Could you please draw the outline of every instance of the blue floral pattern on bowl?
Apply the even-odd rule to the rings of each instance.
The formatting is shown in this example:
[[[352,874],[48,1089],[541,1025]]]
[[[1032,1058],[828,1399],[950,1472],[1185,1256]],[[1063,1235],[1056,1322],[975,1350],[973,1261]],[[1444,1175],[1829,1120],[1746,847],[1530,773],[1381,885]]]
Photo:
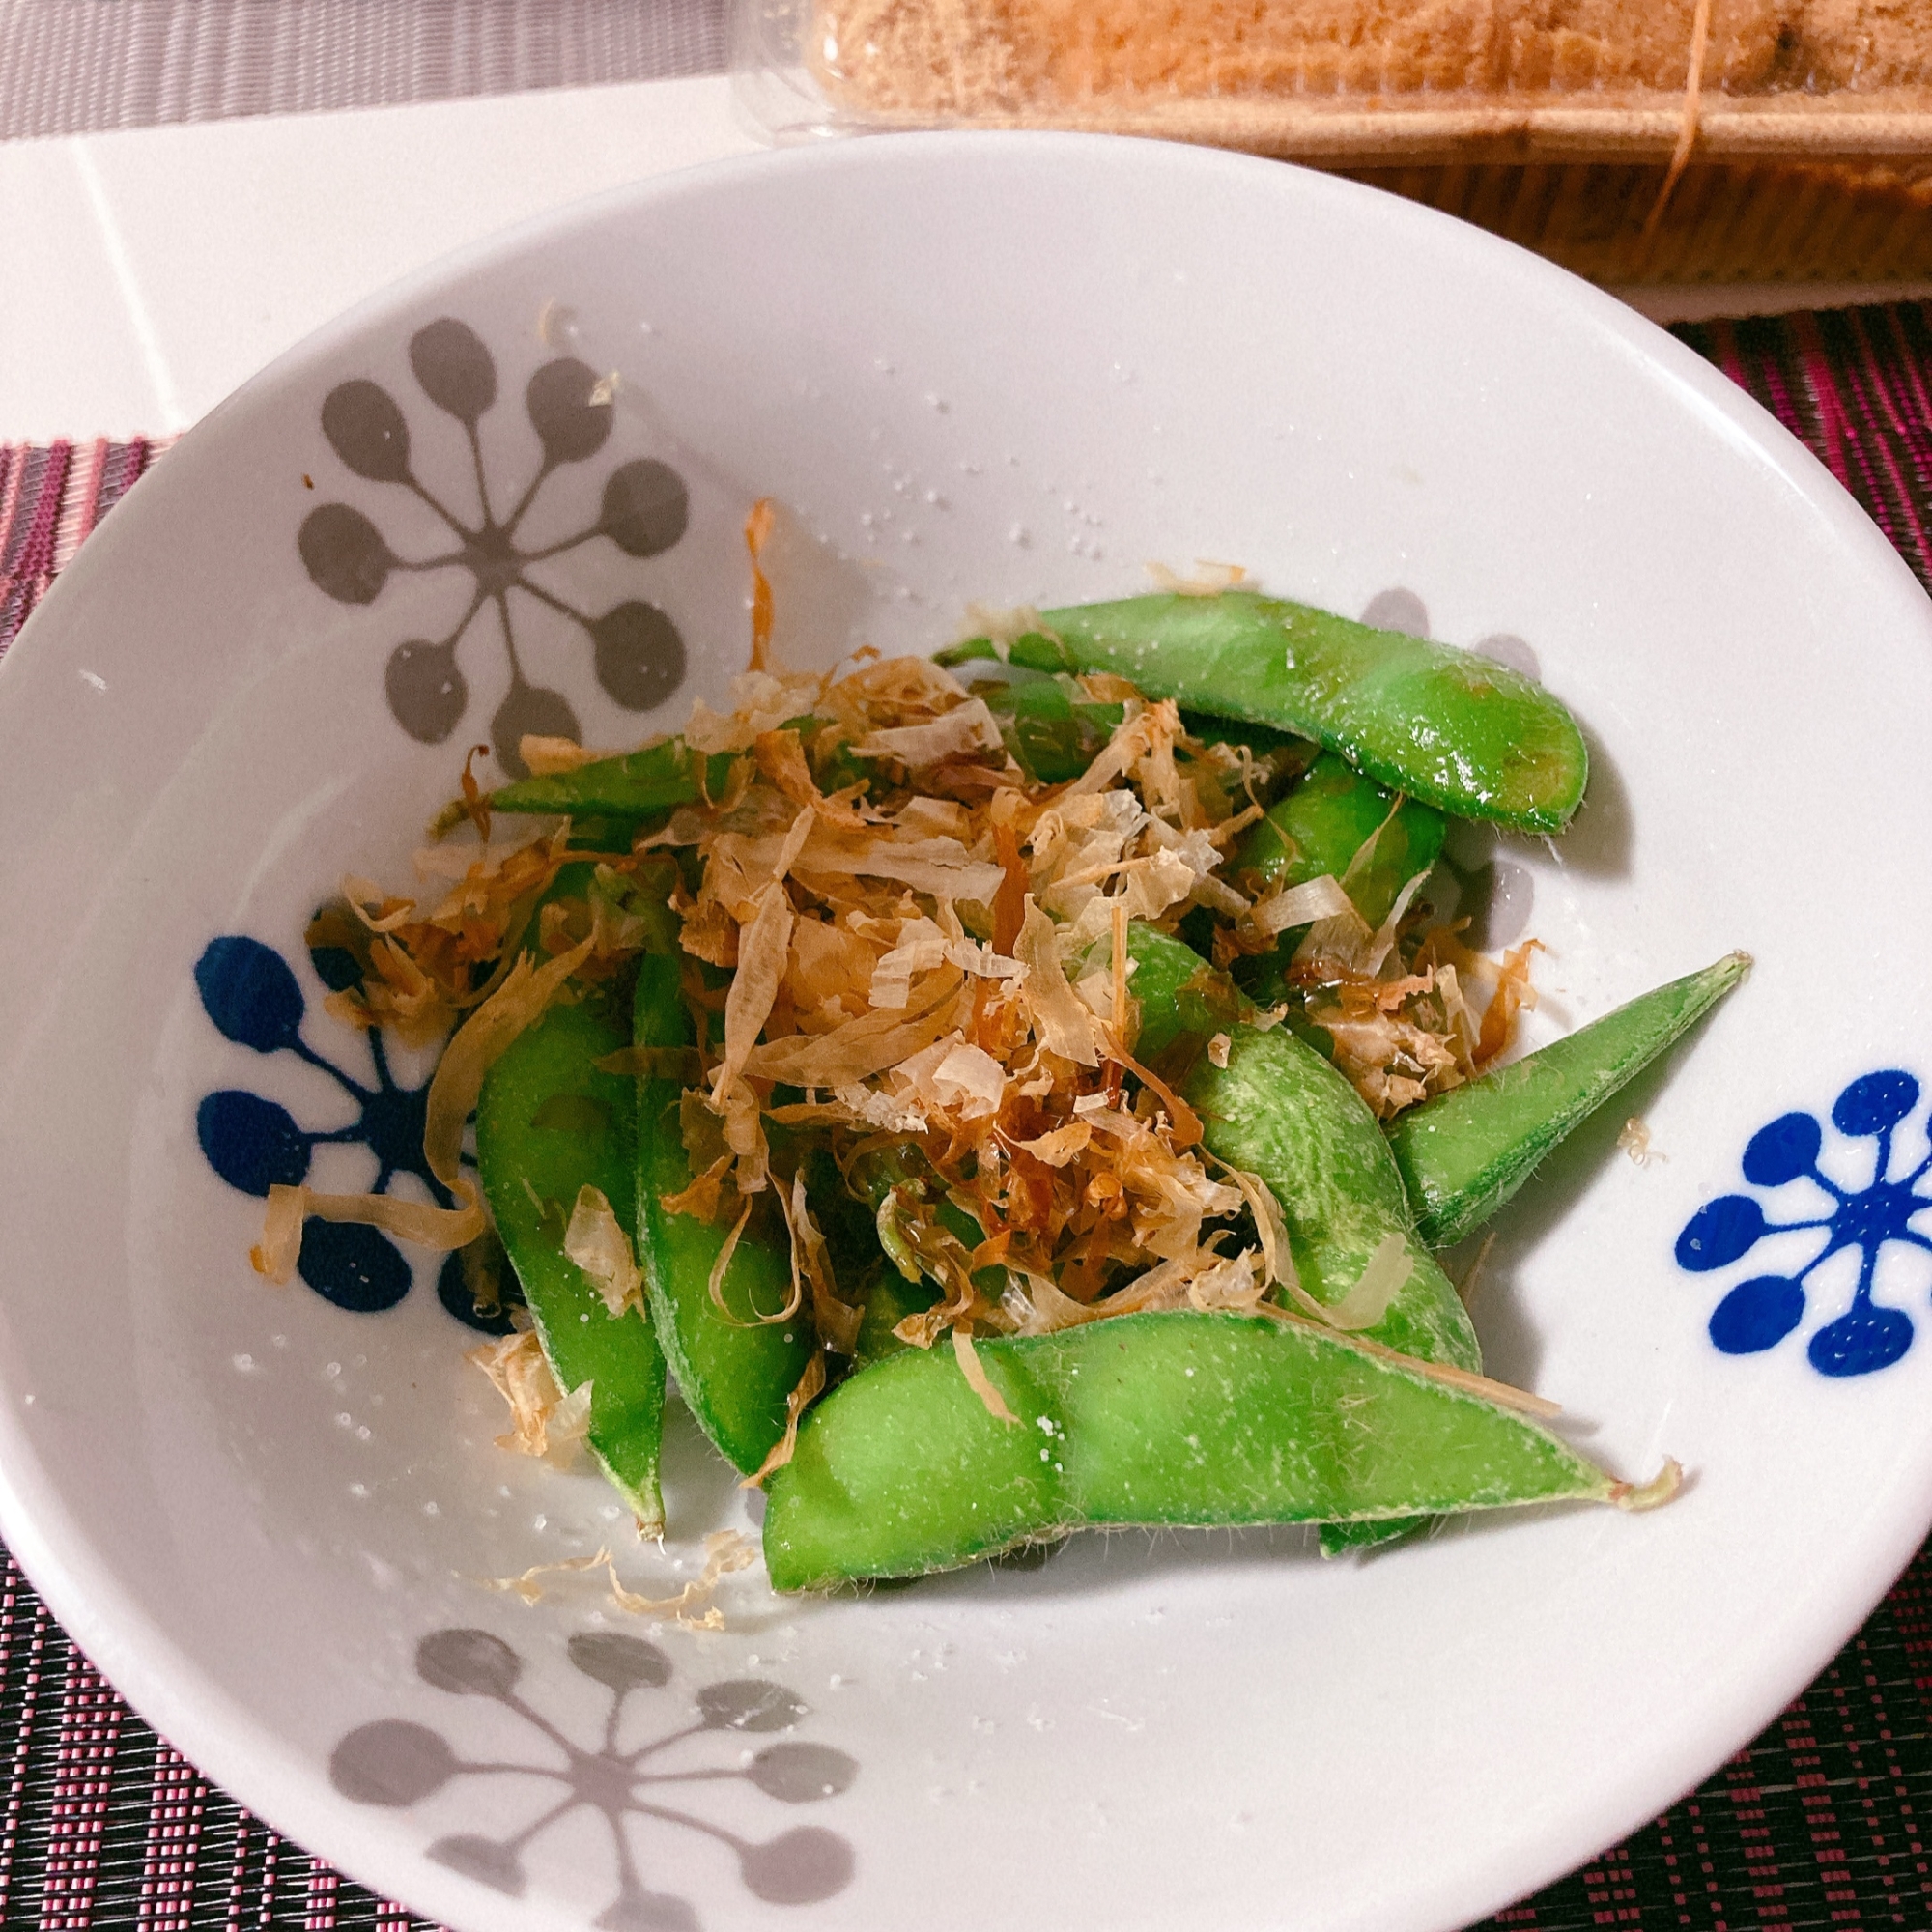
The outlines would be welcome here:
[[[1700,1207],[1679,1236],[1674,1253],[1681,1268],[1699,1273],[1716,1271],[1741,1261],[1763,1240],[1815,1229],[1823,1238],[1809,1261],[1789,1275],[1764,1274],[1743,1279],[1728,1290],[1709,1319],[1713,1343],[1726,1354],[1757,1353],[1776,1347],[1804,1323],[1816,1272],[1840,1251],[1857,1250],[1861,1268],[1849,1306],[1814,1330],[1805,1349],[1809,1361],[1823,1375],[1841,1378],[1869,1374],[1898,1361],[1914,1343],[1915,1325],[1906,1311],[1875,1299],[1881,1262],[1892,1245],[1932,1251],[1932,1238],[1913,1229],[1913,1219],[1932,1206],[1932,1191],[1920,1192],[1932,1171],[1932,1151],[1903,1174],[1892,1174],[1895,1135],[1920,1101],[1920,1082],[1910,1072],[1889,1067],[1855,1078],[1834,1099],[1831,1126],[1848,1142],[1870,1141],[1869,1180],[1856,1188],[1839,1183],[1821,1167],[1825,1131],[1813,1114],[1796,1110],[1780,1116],[1753,1134],[1742,1157],[1743,1178],[1753,1188],[1772,1190],[1808,1181],[1822,1212],[1774,1222],[1755,1194],[1728,1193]]]
[[[273,1185],[299,1185],[306,1179],[316,1147],[336,1144],[364,1145],[378,1163],[370,1192],[385,1194],[398,1175],[413,1175],[440,1208],[455,1204],[428,1166],[423,1148],[428,1086],[407,1087],[394,1078],[380,1027],[366,1032],[375,1084],[359,1081],[302,1038],[307,1004],[295,972],[277,951],[253,937],[230,934],[210,941],[193,971],[203,1009],[222,1036],[266,1057],[288,1055],[324,1072],[356,1105],[356,1118],[339,1128],[306,1130],[281,1103],[240,1088],[207,1094],[196,1110],[196,1135],[204,1155],[222,1179],[245,1194],[265,1200]],[[378,1314],[405,1298],[413,1280],[410,1263],[387,1235],[373,1227],[310,1218],[305,1222],[297,1271],[310,1288],[341,1309]],[[439,1275],[439,1297],[453,1316],[485,1333],[508,1333],[507,1307],[479,1309],[458,1254],[450,1254]],[[361,969],[349,952],[318,945],[308,952],[313,969],[328,989],[340,993],[358,982]],[[514,1295],[514,1277],[504,1270],[504,1290]]]

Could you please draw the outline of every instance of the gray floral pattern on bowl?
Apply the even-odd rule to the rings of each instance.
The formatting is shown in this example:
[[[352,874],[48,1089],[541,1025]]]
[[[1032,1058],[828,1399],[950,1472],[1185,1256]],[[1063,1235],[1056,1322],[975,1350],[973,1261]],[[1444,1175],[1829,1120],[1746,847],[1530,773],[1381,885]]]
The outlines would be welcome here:
[[[786,1738],[769,1744],[740,1762],[658,1769],[664,1755],[687,1740],[713,1733],[768,1735],[792,1730],[809,1711],[785,1687],[761,1679],[729,1679],[705,1685],[696,1693],[695,1717],[630,1749],[617,1747],[626,1706],[633,1693],[668,1687],[673,1667],[661,1647],[626,1633],[591,1630],[572,1634],[565,1647],[570,1664],[609,1690],[611,1699],[600,1739],[592,1748],[579,1745],[518,1691],[525,1662],[507,1642],[483,1630],[443,1628],[421,1639],[414,1662],[423,1682],[451,1695],[488,1698],[518,1715],[562,1754],[562,1763],[467,1760],[434,1728],[403,1719],[379,1719],[349,1731],[330,1755],[329,1776],[337,1791],[355,1803],[400,1808],[427,1800],[458,1777],[549,1778],[561,1787],[560,1796],[508,1836],[468,1833],[440,1836],[428,1847],[428,1857],[503,1893],[520,1896],[526,1889],[523,1849],[548,1828],[582,1806],[603,1815],[613,1849],[618,1892],[593,1922],[607,1932],[697,1932],[700,1922],[690,1900],[647,1889],[637,1863],[628,1828],[633,1819],[678,1827],[717,1839],[734,1852],[745,1888],[771,1904],[813,1904],[838,1894],[851,1880],[855,1859],[848,1839],[817,1826],[801,1826],[757,1842],[658,1800],[670,1787],[742,1778],[781,1804],[813,1804],[846,1791],[858,1774],[857,1762],[833,1747]]]
[[[681,687],[688,668],[683,639],[673,619],[654,603],[631,597],[593,616],[530,573],[603,536],[634,559],[649,559],[675,546],[690,520],[687,486],[674,469],[652,458],[635,458],[611,470],[594,523],[558,540],[532,549],[520,542],[519,529],[554,470],[597,456],[610,439],[614,414],[611,385],[580,359],[563,355],[541,364],[526,384],[523,405],[542,449],[538,469],[522,486],[489,469],[481,424],[497,402],[497,364],[482,339],[462,321],[444,316],[416,330],[409,342],[410,368],[428,402],[460,423],[469,443],[479,515],[470,523],[450,506],[448,485],[434,493],[415,472],[408,415],[387,389],[363,377],[337,384],[321,404],[321,428],[332,450],[354,476],[412,494],[448,528],[456,548],[421,558],[400,556],[369,515],[348,502],[327,501],[307,514],[298,533],[298,552],[314,585],[339,604],[373,605],[395,574],[467,570],[472,586],[464,613],[446,636],[399,641],[389,657],[384,685],[389,710],[411,737],[431,745],[445,741],[469,709],[469,684],[458,661],[458,649],[486,602],[496,609],[508,669],[508,688],[492,720],[491,738],[498,761],[515,776],[526,771],[518,747],[525,734],[580,738],[577,713],[563,693],[532,679],[520,652],[513,594],[550,609],[590,639],[596,679],[610,697],[629,711],[652,710]]]

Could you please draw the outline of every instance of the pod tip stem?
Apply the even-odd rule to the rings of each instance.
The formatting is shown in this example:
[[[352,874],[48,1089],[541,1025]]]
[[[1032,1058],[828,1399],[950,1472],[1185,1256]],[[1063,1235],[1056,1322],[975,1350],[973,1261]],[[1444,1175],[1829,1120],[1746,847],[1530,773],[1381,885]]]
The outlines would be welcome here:
[[[1618,1482],[1611,1485],[1607,1499],[1615,1507],[1632,1513],[1651,1510],[1668,1501],[1679,1492],[1683,1479],[1682,1465],[1673,1458],[1665,1458],[1661,1470],[1649,1481],[1640,1485]]]

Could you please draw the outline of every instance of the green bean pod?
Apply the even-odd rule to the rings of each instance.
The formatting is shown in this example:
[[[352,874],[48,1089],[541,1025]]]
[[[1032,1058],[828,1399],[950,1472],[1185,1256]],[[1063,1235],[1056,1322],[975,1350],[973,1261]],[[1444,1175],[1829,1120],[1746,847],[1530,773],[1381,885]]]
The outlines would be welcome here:
[[[1124,713],[1122,705],[1099,705],[1084,698],[1076,686],[1057,675],[977,655],[955,659],[965,687],[986,703],[998,724],[1007,749],[1032,780],[1044,784],[1064,783],[1080,776],[1100,753]]]
[[[491,810],[503,812],[603,816],[621,820],[638,818],[700,799],[700,777],[704,795],[717,796],[723,792],[731,761],[729,753],[705,755],[690,749],[682,738],[672,736],[627,754],[597,760],[569,772],[526,778],[489,794]]]
[[[1255,1016],[1255,1006],[1230,980],[1180,940],[1136,920],[1127,926],[1128,952],[1133,968],[1128,985],[1141,1016],[1134,1052],[1143,1062],[1157,1059],[1184,1036],[1204,1043]],[[1111,956],[1108,942],[1102,941],[1087,954],[1089,963]]]
[[[1408,879],[1435,867],[1447,828],[1441,811],[1388,790],[1331,752],[1323,752],[1291,791],[1249,830],[1231,857],[1226,872],[1242,890],[1256,893],[1289,888],[1327,874],[1337,878],[1369,926],[1380,926]],[[1376,843],[1358,866],[1354,861],[1372,837]]]
[[[1133,1315],[1044,1336],[978,1341],[978,1360],[1015,1421],[998,1420],[967,1381],[951,1349],[900,1351],[846,1380],[808,1415],[791,1460],[771,1481],[763,1545],[773,1585],[781,1590],[822,1589],[849,1579],[924,1575],[1086,1525],[1228,1525],[1301,1521],[1370,1521],[1549,1500],[1619,1501],[1627,1492],[1537,1423],[1306,1323],[1188,1312]]]
[[[1320,746],[1311,739],[1248,721],[1234,720],[1181,706],[1182,728],[1195,739],[1208,746],[1225,744],[1244,747],[1264,768],[1268,783],[1283,783],[1305,772],[1319,753]]]
[[[1288,1031],[1236,1027],[1226,1068],[1199,1061],[1182,1093],[1202,1117],[1205,1146],[1217,1159],[1258,1175],[1269,1187],[1285,1215],[1293,1259],[1303,1289],[1324,1306],[1339,1304],[1355,1285],[1381,1242],[1391,1235],[1401,1239],[1409,1267],[1406,1279],[1365,1335],[1406,1354],[1475,1371],[1481,1365],[1478,1342],[1454,1287],[1415,1234],[1400,1171],[1379,1124],[1344,1076]]]
[[[1371,928],[1382,924],[1408,880],[1432,867],[1440,852],[1447,821],[1435,808],[1385,789],[1334,753],[1323,750],[1303,778],[1252,827],[1232,855],[1226,872],[1231,882],[1255,897],[1326,875],[1335,877]],[[1241,958],[1233,969],[1241,984],[1264,1005],[1287,1001],[1298,1023],[1304,996],[1288,976],[1293,954],[1309,928],[1305,924],[1283,931],[1270,951]]]
[[[1581,800],[1587,777],[1587,748],[1569,712],[1536,683],[1483,657],[1397,633],[1381,631],[1299,604],[1233,590],[1212,596],[1159,595],[1046,611],[1041,622],[1065,646],[1065,668],[1123,674],[1149,695],[1316,738],[1385,785],[1451,812],[1543,833],[1560,831]]]
[[[1346,1079],[1313,1048],[1289,1033],[1258,1033],[1250,1024],[1255,1009],[1230,980],[1174,937],[1137,921],[1127,927],[1133,990],[1143,1015],[1136,1055],[1155,1059],[1186,1036],[1199,1042],[1225,1033],[1231,1042],[1228,1067],[1196,1058],[1183,1093],[1203,1117],[1205,1145],[1216,1158],[1259,1174],[1283,1208],[1296,1268],[1308,1293],[1329,1306],[1346,1296],[1380,1241],[1393,1233],[1406,1240],[1411,1272],[1379,1322],[1364,1333],[1406,1353],[1469,1369],[1479,1367],[1479,1348],[1459,1296],[1413,1235],[1408,1205],[1381,1129]]]
[[[694,1216],[668,1212],[664,1200],[690,1186],[693,1178],[680,1128],[681,1086],[673,1079],[644,1078],[639,1081],[637,1187],[642,1265],[656,1329],[685,1402],[713,1444],[743,1473],[756,1470],[785,1432],[787,1398],[804,1374],[817,1342],[808,1309],[773,1321],[793,1296],[788,1237],[771,1189],[754,1199],[753,1211],[735,1245],[720,1285],[723,1307],[711,1297],[710,1279],[730,1230]],[[634,1014],[634,1041],[648,1048],[693,1045],[692,1026],[679,992],[679,961],[675,956],[646,955],[639,964]]]
[[[596,1061],[629,1043],[625,1028],[583,1005],[554,1007],[512,1042],[491,1067],[479,1096],[476,1129],[479,1173],[494,1220],[516,1270],[553,1372],[564,1390],[591,1382],[587,1438],[591,1450],[648,1534],[663,1530],[659,1459],[665,1393],[665,1358],[641,1309],[611,1315],[597,1288],[562,1249],[562,1235],[582,1186],[601,1190],[634,1244],[635,1096],[631,1080],[597,1070]]]
[[[1261,1175],[1283,1208],[1300,1286],[1318,1300],[1332,1307],[1358,1281],[1377,1247],[1391,1234],[1403,1240],[1409,1272],[1382,1314],[1364,1333],[1408,1355],[1475,1371],[1480,1365],[1480,1346],[1456,1289],[1415,1234],[1402,1179],[1380,1126],[1346,1078],[1313,1048],[1284,1029],[1264,1034],[1243,1027],[1233,1036],[1227,1068],[1198,1063],[1186,1094],[1203,1114],[1206,1145],[1219,1158]],[[1322,1548],[1329,1554],[1391,1539],[1420,1525],[1413,1520],[1360,1526],[1331,1524],[1322,1531]]]
[[[929,1309],[941,1298],[940,1290],[927,1280],[908,1281],[895,1266],[883,1269],[868,1287],[852,1359],[856,1368],[862,1368],[914,1347],[894,1333],[898,1321]]]
[[[1736,952],[1712,966],[1641,995],[1614,1011],[1533,1053],[1402,1114],[1387,1127],[1387,1138],[1416,1214],[1418,1235],[1433,1247],[1445,1247],[1463,1239],[1515,1194],[1544,1157],[1587,1117],[1667,1049],[1745,977],[1751,961]]]
[[[938,1227],[969,1252],[984,1238],[984,1231],[975,1216],[937,1189],[931,1169],[915,1146],[879,1145],[862,1151],[850,1163],[849,1185],[873,1209],[875,1234],[884,1265],[876,1270],[867,1291],[853,1357],[860,1367],[914,1346],[893,1332],[901,1320],[934,1306],[949,1286],[945,1269],[916,1246],[898,1210],[903,1202],[929,1203]],[[974,1278],[989,1299],[997,1302],[1006,1285],[1003,1268],[981,1269]]]

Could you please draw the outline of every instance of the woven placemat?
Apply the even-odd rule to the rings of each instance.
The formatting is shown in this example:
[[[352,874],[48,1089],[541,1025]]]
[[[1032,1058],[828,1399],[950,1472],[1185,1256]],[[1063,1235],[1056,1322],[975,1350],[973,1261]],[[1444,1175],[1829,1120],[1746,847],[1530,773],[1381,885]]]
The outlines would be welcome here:
[[[1927,1544],[1863,1628],[1804,1696],[1686,1801],[1567,1878],[1484,1923],[1515,1932],[1835,1932],[1854,1927],[1932,1928],[1932,1544]],[[208,1781],[129,1712],[59,1629],[10,1558],[0,1561],[0,1922],[68,1932],[136,1925],[176,1932],[205,1927],[429,1927],[276,1836]],[[1932,590],[1932,312],[1917,304],[1686,327],[1677,331],[1787,424],[1830,466]],[[157,445],[138,441],[0,447],[0,651],[87,532],[156,459]]]
[[[0,0],[0,137],[48,135],[245,115],[343,109],[554,87],[621,83],[721,71],[725,66],[725,0]]]

